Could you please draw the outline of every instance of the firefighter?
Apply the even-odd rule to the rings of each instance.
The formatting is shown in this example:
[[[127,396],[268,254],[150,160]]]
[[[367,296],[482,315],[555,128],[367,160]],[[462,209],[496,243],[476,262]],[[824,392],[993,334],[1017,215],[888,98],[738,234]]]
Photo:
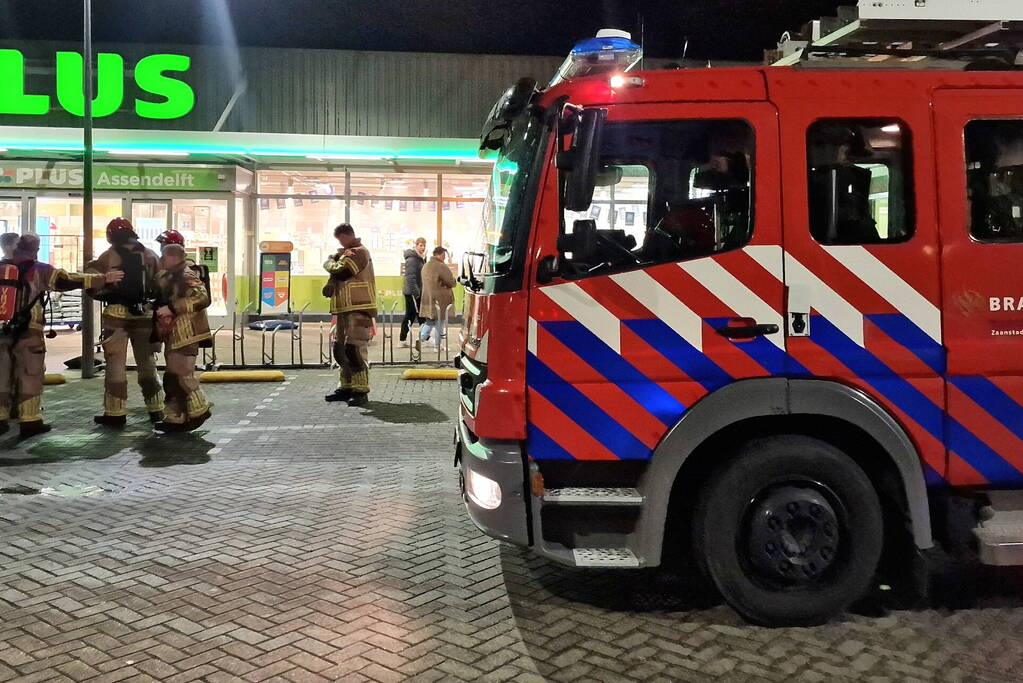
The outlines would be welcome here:
[[[331,299],[330,312],[336,316],[334,355],[340,367],[338,388],[324,398],[329,402],[345,401],[351,406],[364,406],[367,402],[370,389],[367,347],[372,335],[373,320],[376,314],[374,272],[370,252],[355,235],[354,229],[350,224],[342,223],[335,228],[334,235],[340,244],[340,249],[325,261],[324,268],[330,277],[322,293]]]
[[[123,428],[127,419],[128,380],[127,375],[127,351],[130,342],[136,365],[137,378],[151,422],[155,423],[163,419],[164,399],[156,367],[156,357],[160,347],[153,343],[153,319],[152,300],[159,263],[157,255],[140,243],[132,225],[127,219],[118,217],[110,221],[105,232],[111,247],[85,267],[88,272],[105,273],[116,270],[125,272],[125,279],[115,288],[108,287],[88,293],[106,304],[102,313],[102,344],[106,366],[104,386],[103,414],[93,417],[97,424]]]
[[[163,384],[167,400],[165,419],[156,425],[157,432],[189,431],[196,429],[210,417],[212,405],[207,400],[195,376],[196,358],[199,348],[212,346],[212,337],[205,310],[210,304],[210,296],[199,277],[186,263],[184,246],[174,243],[163,246],[162,267],[157,283],[157,331],[165,346],[166,369]]]
[[[45,366],[45,344],[43,332],[45,323],[45,297],[51,291],[69,291],[81,288],[91,288],[104,284],[116,284],[124,278],[124,272],[111,271],[103,275],[71,273],[37,261],[40,241],[38,235],[28,234],[19,238],[11,258],[0,262],[18,266],[18,302],[13,319],[0,328],[0,433],[8,432],[12,406],[16,404],[21,437],[25,438],[50,431],[51,426],[43,422],[41,401]]]
[[[183,235],[179,231],[173,230],[167,230],[157,236],[156,240],[159,244],[162,253],[163,248],[169,244],[175,244],[180,245],[183,249],[185,246],[185,240]]]

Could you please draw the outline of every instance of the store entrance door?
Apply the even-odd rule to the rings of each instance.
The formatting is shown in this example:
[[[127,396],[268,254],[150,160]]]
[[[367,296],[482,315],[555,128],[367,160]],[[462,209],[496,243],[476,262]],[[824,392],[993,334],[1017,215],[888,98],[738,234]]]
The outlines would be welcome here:
[[[12,232],[20,234],[24,232],[22,228],[23,204],[22,199],[18,197],[8,197],[0,196],[0,234]]]
[[[141,242],[146,246],[158,252],[159,245],[156,240],[157,236],[171,228],[171,200],[146,200],[131,200],[131,214],[130,219]]]
[[[211,284],[211,304],[208,310],[211,324],[218,325],[224,323],[227,312],[226,301],[228,294],[228,259],[229,211],[229,199],[223,198],[186,196],[173,198],[173,227],[184,236],[189,256],[209,269]]]

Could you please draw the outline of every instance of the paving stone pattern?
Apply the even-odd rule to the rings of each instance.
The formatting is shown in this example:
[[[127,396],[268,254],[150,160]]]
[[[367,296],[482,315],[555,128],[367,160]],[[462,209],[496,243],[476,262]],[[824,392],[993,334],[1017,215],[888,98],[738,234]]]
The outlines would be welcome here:
[[[451,447],[454,384],[402,382],[396,369],[374,370],[375,399],[367,410],[325,404],[321,395],[333,388],[331,372],[295,371],[285,384],[208,386],[216,406],[214,419],[196,436],[152,437],[140,408],[121,434],[100,430],[90,423],[99,399],[99,381],[79,381],[46,390],[47,415],[60,429],[45,437],[20,443],[10,436],[0,439],[0,495],[0,680],[345,681],[451,680],[518,681],[1009,681],[1023,678],[1023,601],[1016,576],[971,584],[969,603],[957,609],[877,610],[813,629],[766,629],[743,624],[730,609],[694,593],[691,579],[659,571],[579,571],[556,566],[482,536],[466,517],[459,501]]]

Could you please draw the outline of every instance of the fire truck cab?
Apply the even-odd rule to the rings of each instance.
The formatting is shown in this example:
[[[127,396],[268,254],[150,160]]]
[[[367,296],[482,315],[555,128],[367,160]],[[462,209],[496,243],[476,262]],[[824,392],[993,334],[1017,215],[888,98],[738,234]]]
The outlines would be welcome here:
[[[465,264],[466,323],[462,336],[457,456],[468,514],[483,532],[573,567],[641,568],[689,556],[730,605],[750,621],[769,624],[816,624],[840,612],[879,583],[907,583],[936,542],[947,548],[972,547],[984,564],[1023,565],[1023,383],[1023,71],[986,65],[996,70],[773,67],[625,72],[568,79],[544,90],[522,80],[495,106],[480,143],[497,155],[478,253]],[[955,534],[966,510],[967,534]]]

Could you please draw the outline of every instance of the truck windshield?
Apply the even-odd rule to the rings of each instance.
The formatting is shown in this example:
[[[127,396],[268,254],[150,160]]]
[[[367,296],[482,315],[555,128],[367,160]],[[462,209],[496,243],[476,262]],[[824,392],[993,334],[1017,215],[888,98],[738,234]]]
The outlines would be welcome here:
[[[496,161],[484,210],[481,228],[476,240],[477,261],[473,265],[476,275],[500,276],[514,273],[524,251],[532,213],[533,177],[538,171],[535,161],[541,145],[543,124],[541,116],[531,108],[515,119]]]

